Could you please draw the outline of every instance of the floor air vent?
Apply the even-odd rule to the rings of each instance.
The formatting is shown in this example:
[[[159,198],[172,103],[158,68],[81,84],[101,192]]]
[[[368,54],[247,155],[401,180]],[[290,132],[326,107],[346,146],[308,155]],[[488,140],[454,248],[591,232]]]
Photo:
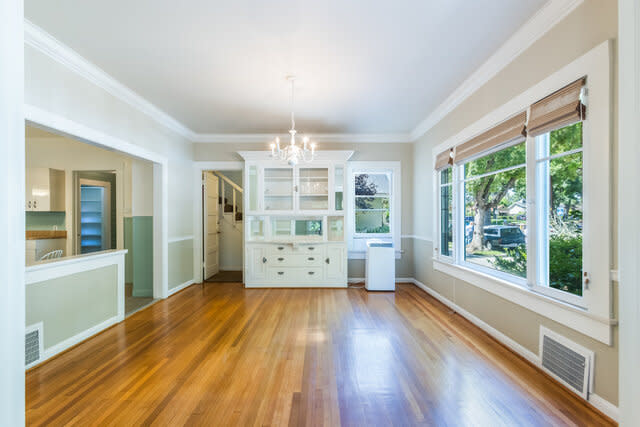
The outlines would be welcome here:
[[[43,351],[42,322],[26,328],[25,335],[25,367],[28,368],[38,363],[41,359]]]
[[[540,333],[540,343],[541,363],[543,368],[556,379],[586,399],[591,388],[594,353],[591,351],[541,326]]]

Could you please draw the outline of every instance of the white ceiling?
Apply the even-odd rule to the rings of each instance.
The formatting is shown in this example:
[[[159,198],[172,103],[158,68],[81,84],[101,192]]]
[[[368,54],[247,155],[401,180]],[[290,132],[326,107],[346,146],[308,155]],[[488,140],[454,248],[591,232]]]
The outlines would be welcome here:
[[[298,130],[310,133],[409,133],[544,4],[546,0],[366,0],[358,1],[336,0],[193,0],[186,2],[163,0],[25,0],[25,16],[31,21],[192,130],[198,133],[273,133],[287,131],[289,123],[289,91],[284,76],[296,74],[296,122]]]

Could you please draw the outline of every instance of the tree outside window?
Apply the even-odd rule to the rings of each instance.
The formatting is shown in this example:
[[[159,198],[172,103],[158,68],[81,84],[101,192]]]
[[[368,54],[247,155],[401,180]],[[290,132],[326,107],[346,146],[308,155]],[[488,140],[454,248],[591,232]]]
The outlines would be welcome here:
[[[390,234],[390,187],[391,180],[389,174],[371,173],[359,173],[354,175],[355,201],[355,231],[359,234]]]

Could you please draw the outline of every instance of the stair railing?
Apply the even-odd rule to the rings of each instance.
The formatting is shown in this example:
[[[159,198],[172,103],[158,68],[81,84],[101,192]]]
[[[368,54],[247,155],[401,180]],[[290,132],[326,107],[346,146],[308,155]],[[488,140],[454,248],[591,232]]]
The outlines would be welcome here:
[[[238,201],[242,199],[243,188],[241,187],[219,171],[213,171],[214,174],[219,177],[222,181],[222,210],[224,215],[224,206],[226,198],[226,185],[230,186],[232,190],[232,214],[233,222],[235,225],[238,221]],[[239,192],[240,196],[237,196]]]

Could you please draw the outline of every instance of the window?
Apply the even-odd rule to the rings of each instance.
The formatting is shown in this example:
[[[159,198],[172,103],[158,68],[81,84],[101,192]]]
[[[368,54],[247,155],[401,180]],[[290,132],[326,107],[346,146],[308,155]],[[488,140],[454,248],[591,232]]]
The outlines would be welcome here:
[[[401,163],[397,161],[350,161],[346,174],[348,187],[345,193],[344,207],[349,221],[345,221],[349,255],[349,259],[365,259],[368,239],[378,239],[393,243],[398,259],[401,249]]]
[[[537,215],[539,233],[537,237],[538,261],[537,285],[579,296],[583,295],[582,249],[583,245],[583,181],[582,121],[535,137],[536,151],[536,182],[538,189],[536,196]]]
[[[608,345],[612,344],[612,283],[615,273],[612,269],[611,134],[611,43],[604,43],[456,134],[433,151],[434,189],[434,269],[519,305]],[[450,196],[447,189],[450,175],[453,182]],[[495,116],[508,117],[514,115],[498,124]],[[451,217],[453,222],[451,233],[447,224]],[[452,162],[451,173],[443,172]]]
[[[365,234],[386,235],[390,235],[390,221],[391,211],[390,207],[391,185],[391,173],[355,173],[354,178],[355,202],[355,230],[356,234]]]
[[[453,193],[452,189],[453,185],[452,174],[452,167],[447,167],[447,168],[439,172],[440,180],[440,233],[441,239],[440,246],[442,255],[449,257],[453,255]]]
[[[464,173],[463,185],[464,195],[464,258],[467,262],[524,278],[527,274],[526,267],[527,252],[526,245],[526,141],[468,162],[463,165]]]

